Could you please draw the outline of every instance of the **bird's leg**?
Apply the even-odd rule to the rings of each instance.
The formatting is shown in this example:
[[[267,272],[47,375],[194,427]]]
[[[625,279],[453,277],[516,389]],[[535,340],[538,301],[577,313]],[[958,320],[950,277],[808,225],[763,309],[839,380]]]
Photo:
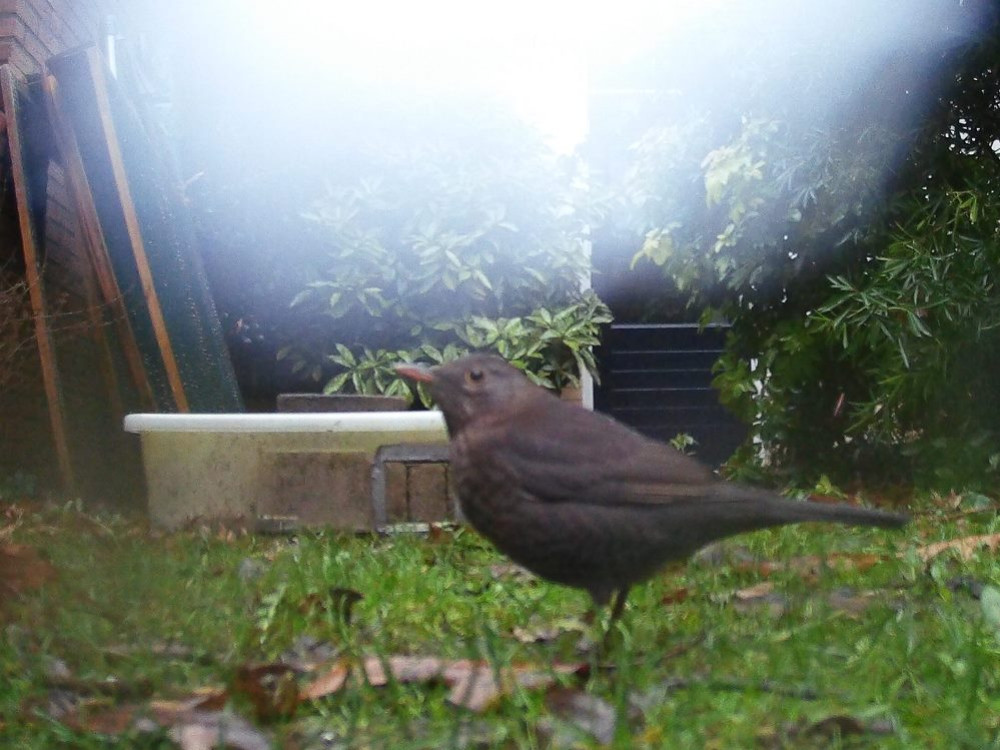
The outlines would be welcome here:
[[[629,586],[625,586],[617,591],[611,611],[611,617],[609,623],[609,629],[621,617],[629,590]]]
[[[608,650],[615,624],[620,618],[623,612],[629,588],[626,586],[617,591],[613,602],[609,622],[603,638],[599,647],[599,652],[604,655]]]

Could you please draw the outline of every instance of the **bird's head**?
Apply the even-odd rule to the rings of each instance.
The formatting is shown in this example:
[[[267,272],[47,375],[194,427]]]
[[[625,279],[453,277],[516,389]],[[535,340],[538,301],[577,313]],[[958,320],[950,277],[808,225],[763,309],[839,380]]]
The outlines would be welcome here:
[[[524,395],[542,391],[532,385],[521,372],[496,355],[484,354],[472,354],[442,365],[430,368],[408,364],[399,365],[395,368],[397,373],[413,381],[427,383],[432,397],[443,413],[450,435],[454,436],[473,421],[502,413],[516,406]]]

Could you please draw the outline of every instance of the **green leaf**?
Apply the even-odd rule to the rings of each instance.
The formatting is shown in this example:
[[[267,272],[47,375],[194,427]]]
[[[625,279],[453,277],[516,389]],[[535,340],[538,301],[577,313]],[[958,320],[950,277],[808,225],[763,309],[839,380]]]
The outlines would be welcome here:
[[[350,373],[343,373],[328,381],[323,390],[323,394],[329,394],[341,391],[348,380],[350,376]]]
[[[340,358],[335,359],[331,355],[331,359],[345,366],[352,367],[357,364],[356,358],[349,348],[343,344],[337,343],[335,347]]]

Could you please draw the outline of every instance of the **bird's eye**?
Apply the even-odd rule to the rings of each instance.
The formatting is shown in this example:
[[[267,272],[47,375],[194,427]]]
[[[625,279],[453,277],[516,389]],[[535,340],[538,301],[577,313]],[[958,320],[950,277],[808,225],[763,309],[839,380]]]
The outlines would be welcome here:
[[[482,380],[484,375],[483,371],[478,369],[473,369],[466,372],[466,378],[470,383],[474,382],[478,382]]]

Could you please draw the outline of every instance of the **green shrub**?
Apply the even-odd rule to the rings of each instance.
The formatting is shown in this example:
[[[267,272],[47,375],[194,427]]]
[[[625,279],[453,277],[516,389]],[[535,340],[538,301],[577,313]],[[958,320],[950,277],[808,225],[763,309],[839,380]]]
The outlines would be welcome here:
[[[771,99],[758,93],[741,64],[722,72],[735,96],[727,112],[669,110],[636,144],[612,205],[614,220],[637,235],[635,267],[657,266],[664,274],[663,294],[675,307],[678,299],[732,322],[725,353],[716,365],[715,383],[724,402],[750,425],[750,438],[730,465],[740,471],[779,470],[788,479],[810,487],[825,476],[838,485],[861,480],[909,481],[941,489],[996,483],[1000,477],[1000,392],[995,383],[1000,361],[1000,243],[996,240],[1000,218],[1000,124],[996,104],[996,61],[1000,48],[1000,16],[963,4],[945,4],[908,62],[882,71],[868,86],[838,87],[824,76],[839,66],[837,45],[802,49],[798,68],[780,64],[754,74],[763,89],[785,94]],[[820,95],[830,106],[816,107]]]
[[[590,268],[572,161],[558,162],[530,132],[511,123],[502,130],[469,123],[475,138],[450,144],[422,142],[372,155],[361,174],[341,183],[332,182],[305,215],[312,226],[312,239],[321,250],[310,271],[312,278],[290,303],[299,321],[277,356],[330,391],[397,394],[410,393],[390,367],[401,360],[446,360],[473,349],[493,349],[529,373],[535,381],[556,389],[575,383],[582,368],[595,370],[591,347],[598,342],[599,326],[611,320],[605,305],[581,286]]]

